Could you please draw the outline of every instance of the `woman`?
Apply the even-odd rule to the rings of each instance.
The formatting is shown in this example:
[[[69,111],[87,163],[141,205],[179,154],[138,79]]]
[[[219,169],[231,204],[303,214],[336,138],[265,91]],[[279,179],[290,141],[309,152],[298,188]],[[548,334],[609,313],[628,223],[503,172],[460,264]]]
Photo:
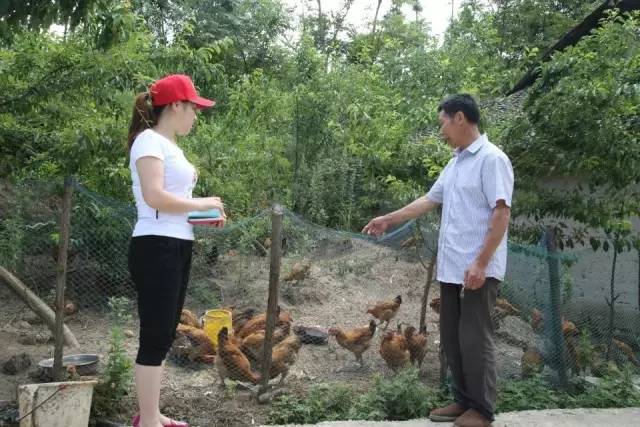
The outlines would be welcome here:
[[[157,427],[166,426],[183,427],[187,424],[174,421],[159,413],[159,398],[164,359],[171,346],[184,302],[191,264],[192,246],[194,237],[192,225],[187,222],[188,211],[218,208],[222,212],[223,220],[217,226],[224,226],[224,213],[222,200],[217,197],[191,198],[198,174],[177,144],[177,137],[187,135],[193,126],[198,110],[213,106],[215,102],[199,96],[190,78],[184,75],[171,75],[155,82],[147,93],[139,93],[136,98],[128,138],[132,184],[138,216],[129,248],[129,269],[138,294],[138,310],[140,321],[139,347],[134,372],[140,413],[133,420],[134,427]]]

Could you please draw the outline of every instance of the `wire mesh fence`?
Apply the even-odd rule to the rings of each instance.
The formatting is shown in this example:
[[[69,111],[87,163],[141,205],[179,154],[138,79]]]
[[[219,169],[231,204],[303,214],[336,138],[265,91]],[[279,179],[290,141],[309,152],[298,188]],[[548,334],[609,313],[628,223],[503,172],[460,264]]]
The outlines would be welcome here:
[[[437,250],[438,225],[436,216],[410,222],[378,239],[317,226],[290,212],[285,212],[281,240],[282,254],[278,314],[273,336],[272,367],[268,376],[278,382],[296,381],[311,384],[330,381],[366,386],[379,374],[392,375],[405,366],[416,365],[428,383],[440,381],[438,310],[439,286],[426,278]],[[640,345],[640,307],[638,303],[638,254],[631,252],[616,254],[616,272],[612,276],[613,254],[586,249],[548,253],[542,240],[538,246],[510,243],[507,269],[495,313],[498,370],[500,378],[517,378],[540,374],[551,383],[563,382],[575,376],[599,376],[613,365],[637,370]],[[260,383],[269,281],[271,238],[271,214],[267,212],[229,224],[223,229],[197,227],[191,276],[185,306],[168,359],[177,368],[213,371],[219,385],[233,381],[251,386]],[[109,339],[108,304],[112,297],[126,298],[133,313],[136,295],[127,267],[128,246],[136,215],[133,205],[96,194],[75,183],[72,208],[65,313],[82,346],[105,351],[105,347],[92,344]],[[56,266],[62,183],[24,182],[15,187],[0,220],[0,261],[48,305],[54,305]],[[132,342],[127,351],[135,355],[136,321],[129,326]],[[420,315],[426,290],[427,315]]]

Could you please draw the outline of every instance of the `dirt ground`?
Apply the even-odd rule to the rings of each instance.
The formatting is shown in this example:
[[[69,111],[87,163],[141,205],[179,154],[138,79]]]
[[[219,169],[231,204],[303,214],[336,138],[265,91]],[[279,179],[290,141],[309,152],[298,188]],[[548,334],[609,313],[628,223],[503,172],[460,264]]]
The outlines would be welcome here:
[[[281,306],[292,313],[295,325],[350,328],[368,325],[369,316],[366,312],[367,303],[391,299],[400,293],[403,303],[395,320],[416,325],[419,321],[421,299],[426,276],[425,268],[416,260],[403,259],[393,250],[357,240],[337,244],[321,245],[305,256],[311,263],[310,275],[303,280],[283,283],[280,289]],[[258,425],[266,423],[269,405],[259,405],[250,393],[231,387],[222,390],[214,367],[210,365],[179,366],[168,362],[161,402],[162,410],[173,417],[189,421],[192,426],[245,426]],[[354,363],[354,356],[331,340],[328,345],[303,345],[296,363],[284,385],[284,389],[293,394],[302,393],[315,384],[326,382],[346,383],[364,389],[371,385],[376,374],[392,375],[377,351],[380,338],[376,337],[371,349],[364,354],[367,370],[341,369]],[[222,288],[223,305],[266,307],[269,273],[268,258],[224,254],[212,266],[194,265],[194,275],[202,274],[202,269],[210,268],[210,280]],[[5,286],[0,286],[0,297],[3,301],[0,319],[0,363],[15,355],[26,353],[35,365],[41,359],[52,357],[53,342],[43,342],[49,334],[45,325],[37,323],[27,306]],[[109,348],[109,330],[105,314],[89,310],[82,310],[69,318],[67,323],[81,344],[80,353],[99,353],[104,364]],[[429,337],[428,354],[421,370],[426,382],[436,384],[439,377],[437,314],[427,308],[427,326]],[[33,367],[16,375],[0,374],[0,400],[16,400],[16,385],[35,382],[28,374],[33,371]],[[520,353],[502,345],[499,349],[499,365],[519,363]],[[134,358],[137,347],[137,324],[134,316],[127,329],[134,333],[125,342],[127,353]],[[289,253],[283,260],[282,270],[283,276],[301,256]],[[207,307],[188,299],[186,306],[201,314]],[[132,395],[130,404],[131,411],[122,415],[119,421],[128,421],[134,411]],[[433,285],[429,299],[438,296],[438,287]],[[24,344],[39,340],[39,344]]]

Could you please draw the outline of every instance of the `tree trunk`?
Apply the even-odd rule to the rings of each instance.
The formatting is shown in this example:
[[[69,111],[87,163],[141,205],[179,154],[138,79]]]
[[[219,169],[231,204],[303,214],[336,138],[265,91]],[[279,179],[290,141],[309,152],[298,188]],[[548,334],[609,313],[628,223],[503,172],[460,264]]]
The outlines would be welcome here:
[[[377,3],[376,11],[374,17],[373,23],[372,30],[371,34],[374,35],[376,31],[377,22],[379,11],[381,6],[382,0],[378,0],[378,5]]]
[[[326,38],[325,30],[326,32],[325,25],[325,20],[323,16],[322,11],[321,0],[317,0],[318,10],[318,49],[322,52],[324,52],[325,36]]]

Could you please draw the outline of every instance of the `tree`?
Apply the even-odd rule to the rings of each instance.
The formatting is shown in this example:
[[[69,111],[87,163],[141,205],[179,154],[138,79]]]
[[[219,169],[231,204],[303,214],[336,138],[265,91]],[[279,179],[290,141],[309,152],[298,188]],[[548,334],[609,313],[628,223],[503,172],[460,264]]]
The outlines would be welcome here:
[[[575,46],[555,55],[550,62],[543,65],[541,76],[532,88],[526,101],[523,113],[506,133],[509,153],[517,162],[517,174],[524,178],[520,180],[519,213],[538,219],[550,217],[569,218],[578,224],[564,232],[563,241],[570,246],[577,242],[583,242],[587,236],[585,226],[603,230],[605,234],[601,239],[590,239],[595,250],[601,247],[606,250],[612,245],[618,251],[631,249],[633,241],[628,225],[629,217],[640,211],[640,144],[639,97],[636,85],[640,75],[640,13],[625,16],[613,13],[602,26]],[[539,188],[540,177],[570,177],[576,183],[575,192],[567,193],[566,189],[555,190]]]

